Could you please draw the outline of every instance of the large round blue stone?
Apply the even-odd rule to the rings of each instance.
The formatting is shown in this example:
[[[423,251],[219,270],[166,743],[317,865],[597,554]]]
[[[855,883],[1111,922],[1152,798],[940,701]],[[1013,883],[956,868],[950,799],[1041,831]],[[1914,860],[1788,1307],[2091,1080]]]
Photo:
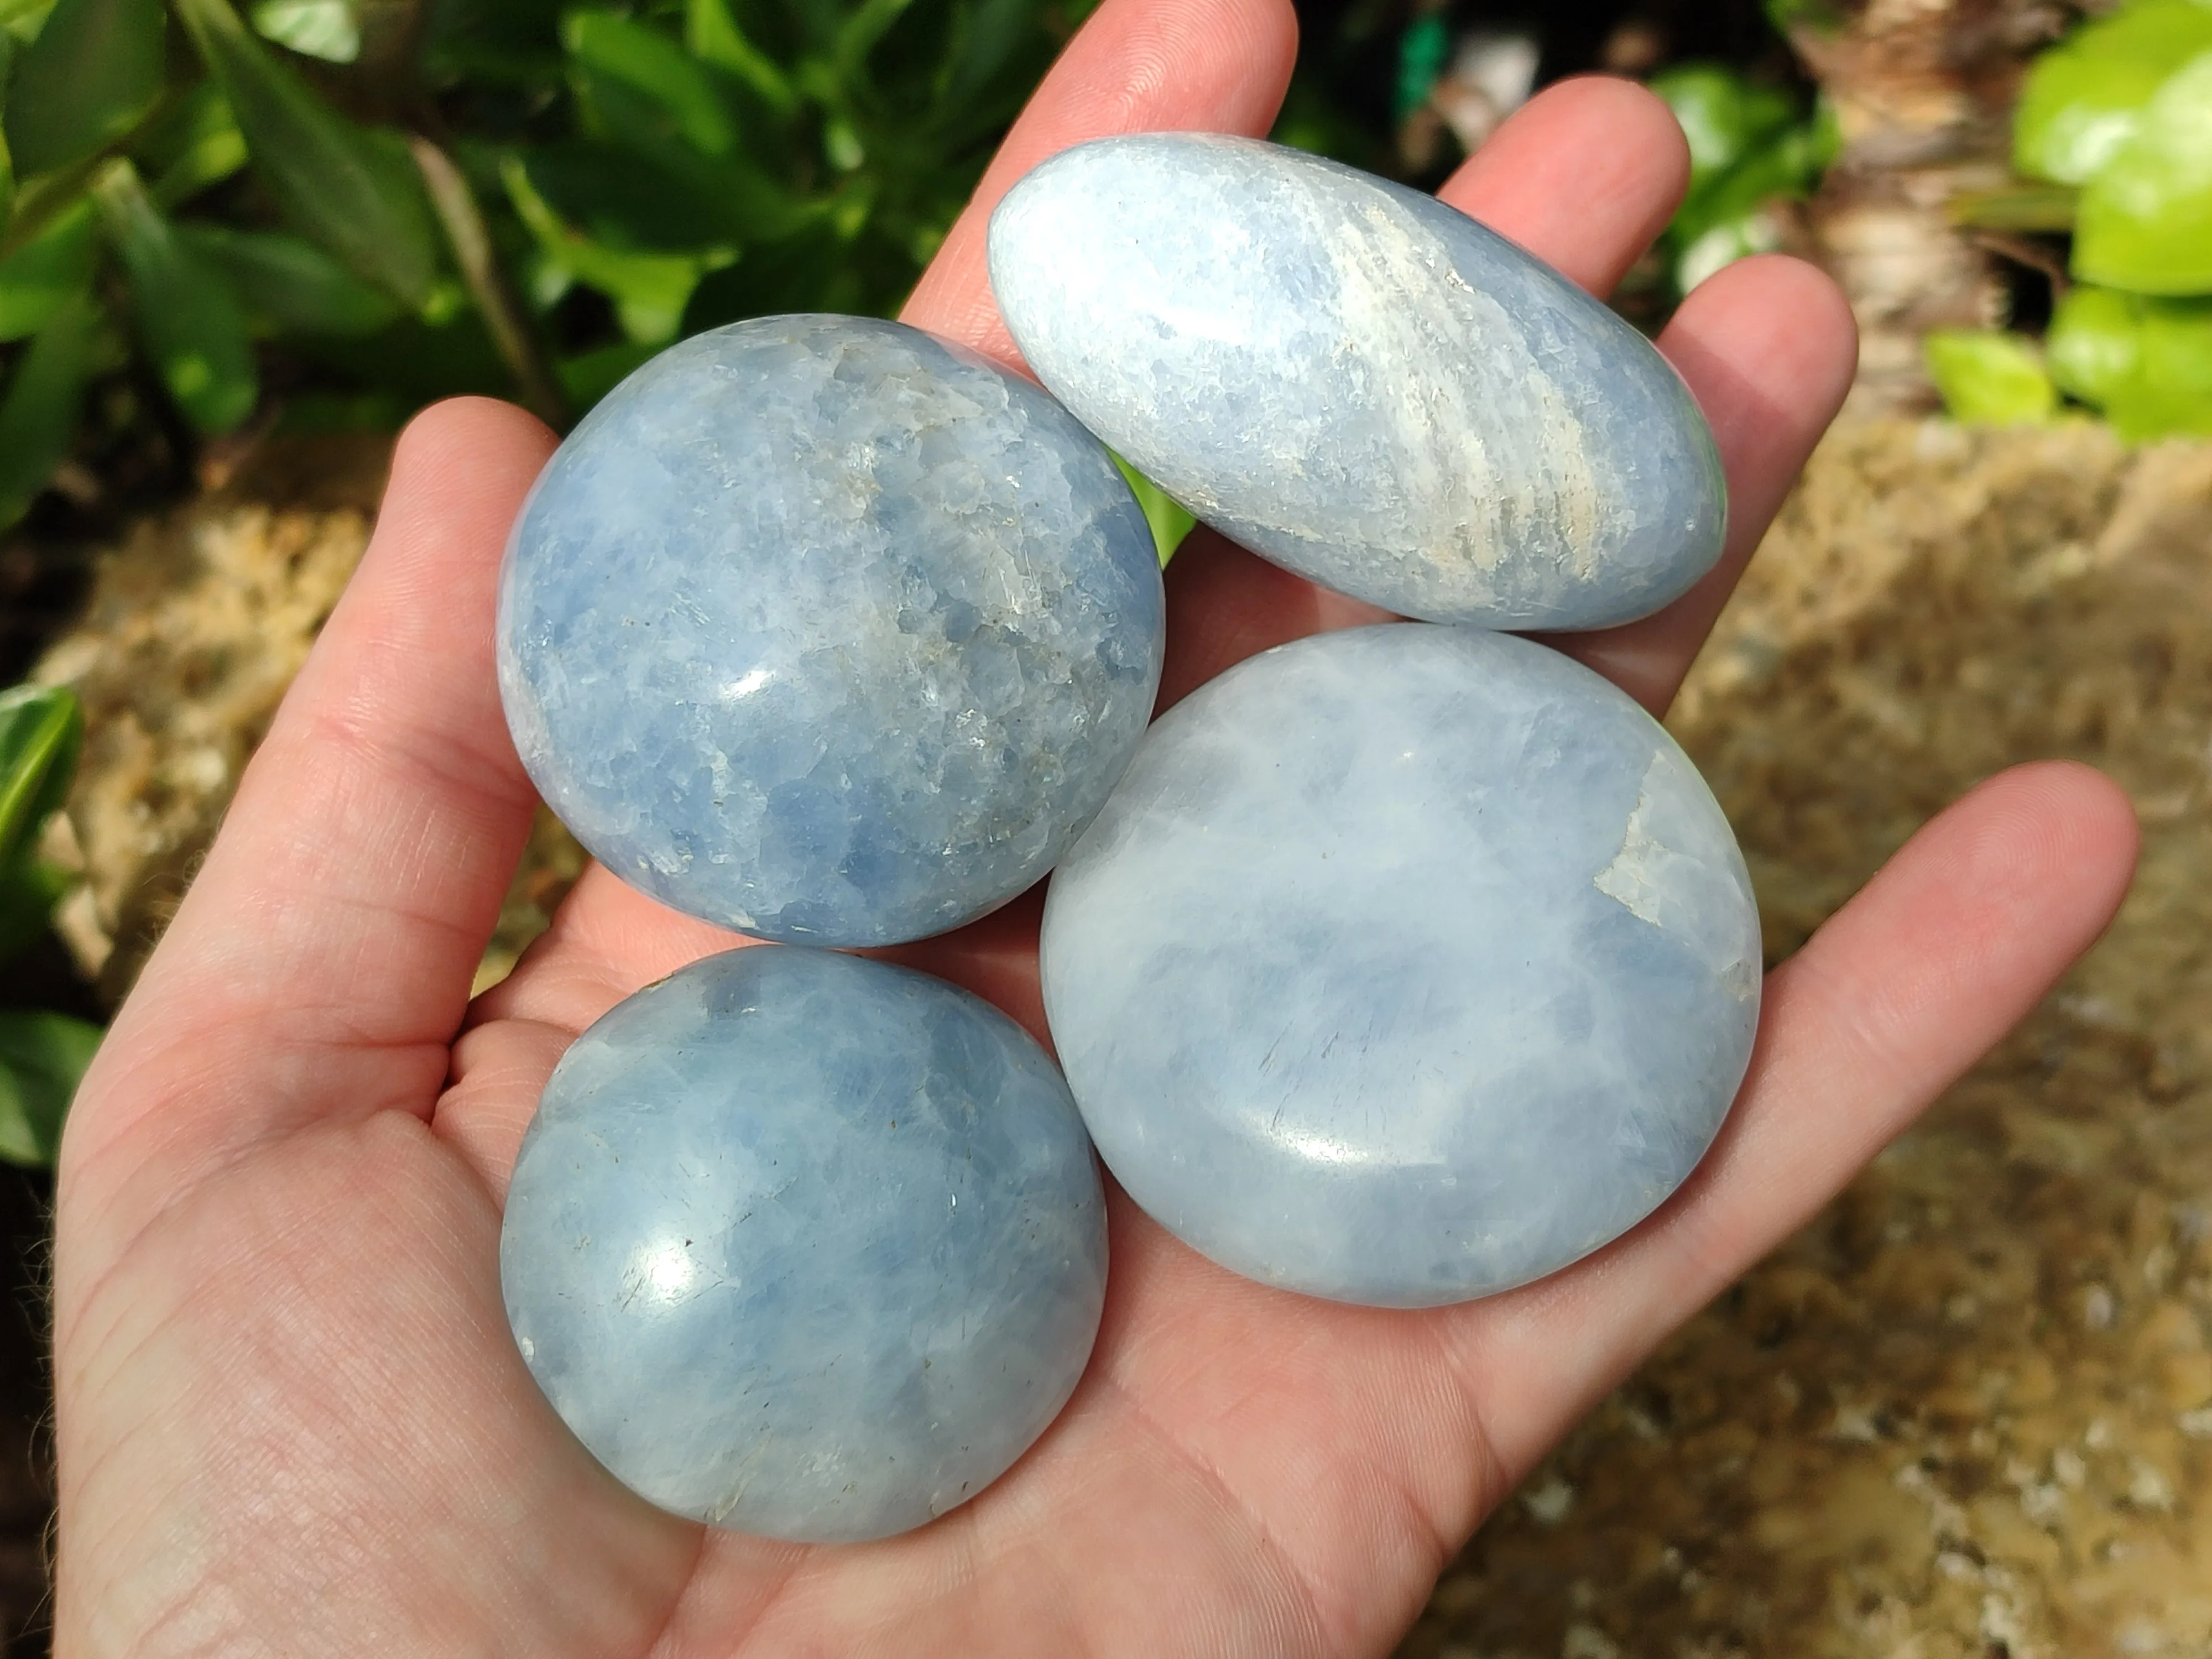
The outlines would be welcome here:
[[[591,412],[550,463],[517,523],[501,578],[497,661],[508,720],[526,767],[550,805],[598,860],[669,906],[762,937],[836,946],[884,945],[944,932],[993,908],[1042,877],[1103,800],[1149,720],[1160,664],[1164,609],[1154,545],[1143,514],[1106,450],[1048,394],[972,355],[889,321],[806,315],[746,322],[689,339],[647,364]]]
[[[524,1142],[507,1200],[500,1265],[508,1317],[526,1362],[562,1419],[613,1474],[653,1503],[702,1522],[785,1539],[833,1542],[881,1537],[921,1525],[975,1496],[1011,1465],[1064,1405],[1086,1364],[1102,1309],[1107,1246],[1100,1187],[1087,1139],[1063,1082],[1036,1043],[998,1011],[963,991],[910,971],[840,954],[763,946],[707,958],[625,1000],[578,1038],[556,1068]]]
[[[1748,1064],[1760,989],[1760,933],[1747,875],[1727,823],[1698,774],[1668,734],[1617,688],[1556,653],[1510,635],[1402,623],[1311,637],[1244,662],[1170,710],[1155,726],[1107,806],[1053,878],[1043,927],[1043,995],[1061,1063],[1103,1158],[1136,1202],[1187,1243],[1239,1273],[1319,1296],[1392,1307],[1446,1304],[1500,1291],[1553,1272],[1615,1237],[1660,1204],[1691,1171],[1715,1135]]]

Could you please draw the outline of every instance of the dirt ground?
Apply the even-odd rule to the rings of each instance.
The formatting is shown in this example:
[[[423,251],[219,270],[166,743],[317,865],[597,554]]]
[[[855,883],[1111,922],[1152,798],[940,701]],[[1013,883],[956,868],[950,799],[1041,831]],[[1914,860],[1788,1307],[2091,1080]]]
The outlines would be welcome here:
[[[2127,453],[2089,425],[2007,434],[1899,422],[1843,429],[1826,444],[1700,663],[1672,721],[1738,827],[1763,903],[1770,958],[1785,956],[1926,818],[1978,780],[2019,759],[2068,754],[2105,767],[2131,793],[2147,831],[2142,876],[2113,934],[2022,1030],[1809,1227],[1689,1327],[1569,1440],[1455,1564],[1403,1651],[1407,1659],[2072,1659],[2212,1653],[2212,446]],[[108,557],[82,628],[52,650],[41,673],[85,690],[95,733],[65,842],[91,877],[64,929],[79,963],[118,992],[173,904],[273,704],[364,540],[380,455],[317,460],[313,490],[250,476]],[[0,1176],[0,1218],[25,1264],[0,1323],[0,1618],[35,1653],[46,1494],[38,1358],[41,1185]],[[549,821],[515,884],[483,977],[503,972],[574,876],[576,851]]]

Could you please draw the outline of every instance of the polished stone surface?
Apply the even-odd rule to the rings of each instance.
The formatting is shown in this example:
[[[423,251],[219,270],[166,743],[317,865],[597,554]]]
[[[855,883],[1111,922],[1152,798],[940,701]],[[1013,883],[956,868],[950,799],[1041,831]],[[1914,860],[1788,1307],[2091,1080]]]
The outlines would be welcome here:
[[[734,1529],[800,1540],[856,1541],[918,1527],[975,1495],[1009,1467],[1056,1416],[1085,1368],[1102,1309],[1107,1247],[1100,1184],[1081,1122],[1051,1060],[1012,1021],[971,995],[920,974],[842,954],[761,946],[705,959],[625,1000],[576,1040],[553,1073],[521,1151],[507,1200],[500,1260],[507,1313],[524,1358],[563,1420],[618,1479],[665,1509]]]
[[[1580,629],[1617,623],[1651,612],[1684,591],[1717,559],[1725,525],[1725,489],[1711,436],[1684,384],[1649,343],[1607,308],[1507,240],[1433,198],[1299,151],[1216,135],[1150,134],[1097,140],[1053,157],[1017,185],[994,214],[989,234],[990,281],[1008,326],[1034,371],[1085,422],[1163,488],[1232,538],[1310,579],[1407,616],[1494,626]]]
[[[1311,1294],[1378,1305],[1420,1307],[1468,1299],[1539,1278],[1600,1247],[1657,1206],[1691,1171],[1716,1133],[1747,1065],[1760,993],[1760,933],[1747,875],[1725,818],[1673,738],[1619,690],[1550,649],[1506,635],[1395,623],[1307,638],[1244,662],[1174,708],[1156,725],[1113,797],[1053,879],[1043,928],[1043,994],[1060,1060],[1102,1157],[1136,1202],[1187,1243],[1239,1273]]]
[[[1147,521],[1106,451],[1047,394],[971,355],[897,324],[835,316],[749,321],[693,337],[655,358],[599,404],[551,460],[517,524],[501,580],[498,666],[509,723],[531,777],[587,849],[628,882],[674,908],[761,936],[821,945],[882,945],[945,931],[1000,904],[1042,877],[1103,799],[1149,720],[1160,661],[1164,602]]]

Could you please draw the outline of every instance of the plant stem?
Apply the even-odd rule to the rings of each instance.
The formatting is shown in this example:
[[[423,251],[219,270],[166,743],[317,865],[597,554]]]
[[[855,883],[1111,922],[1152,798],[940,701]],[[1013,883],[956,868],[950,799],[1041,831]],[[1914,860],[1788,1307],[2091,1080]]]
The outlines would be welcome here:
[[[544,357],[512,289],[499,265],[487,226],[465,177],[442,149],[421,134],[410,134],[408,141],[434,210],[447,237],[469,291],[477,305],[497,350],[514,377],[524,404],[556,428],[565,427],[568,414],[567,399]]]

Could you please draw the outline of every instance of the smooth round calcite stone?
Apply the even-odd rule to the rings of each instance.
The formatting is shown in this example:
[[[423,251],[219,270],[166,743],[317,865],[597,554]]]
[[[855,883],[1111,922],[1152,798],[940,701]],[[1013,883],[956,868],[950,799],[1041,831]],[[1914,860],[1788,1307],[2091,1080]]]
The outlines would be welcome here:
[[[796,1540],[849,1542],[920,1526],[973,1497],[1006,1470],[1061,1410],[1086,1364],[1103,1309],[1106,1243],[1100,1180],[1066,1087],[1037,1044],[995,1008],[939,981],[868,960],[796,948],[763,947],[707,958],[623,1001],[582,1035],[556,1067],[522,1146],[507,1199],[500,1257],[506,1308],[524,1360],[568,1426],[614,1475],[657,1505],[717,1526]]]
[[[1155,726],[1107,806],[1053,878],[1043,927],[1043,994],[1060,1061],[1103,1158],[1139,1205],[1193,1248],[1249,1278],[1319,1296],[1392,1308],[1448,1304],[1551,1273],[1613,1239],[1657,1206],[1687,1176],[1714,1138],[1747,1066],[1760,991],[1760,934],[1751,886],[1729,825],[1697,772],[1667,733],[1618,689],[1563,656],[1523,640],[1468,629],[1396,623],[1308,638],[1245,661],[1174,708]]]
[[[1683,381],[1636,330],[1540,260],[1435,198],[1299,151],[1215,134],[1151,134],[1099,139],[1053,156],[1016,185],[993,215],[988,238],[990,282],[1009,329],[1036,374],[1093,430],[1200,517],[1244,545],[1317,582],[1411,617],[1498,627],[1596,628],[1649,614],[1686,590],[1717,560],[1726,525],[1725,486],[1712,436]]]
[[[630,884],[675,908],[764,938],[831,945],[884,945],[944,932],[991,909],[1041,878],[1102,803],[1149,720],[1162,656],[1164,602],[1155,546],[1141,510],[1106,450],[1050,397],[973,355],[893,322],[799,315],[745,322],[688,339],[642,367],[592,411],[552,459],[519,519],[501,576],[497,661],[507,719],[524,763],[547,802],[593,855]]]

